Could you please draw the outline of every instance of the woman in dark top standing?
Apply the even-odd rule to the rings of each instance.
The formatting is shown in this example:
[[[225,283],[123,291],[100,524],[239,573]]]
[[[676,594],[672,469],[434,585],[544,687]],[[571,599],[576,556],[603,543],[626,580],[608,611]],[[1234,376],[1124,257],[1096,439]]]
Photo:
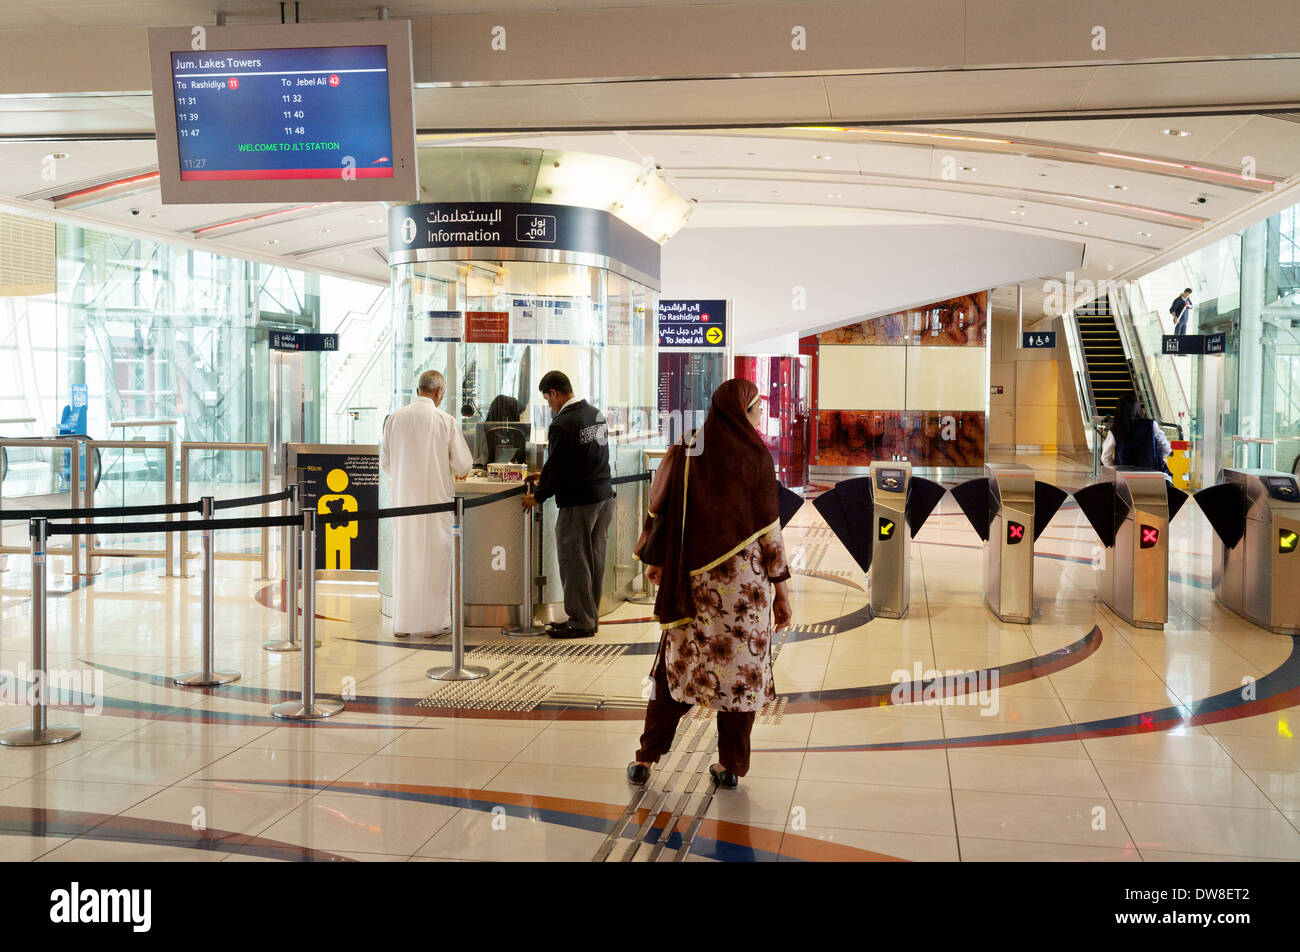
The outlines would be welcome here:
[[[1102,448],[1101,463],[1110,466],[1130,466],[1143,469],[1168,472],[1164,460],[1173,452],[1168,438],[1157,424],[1143,414],[1136,395],[1131,392],[1123,395],[1117,400],[1115,416]]]

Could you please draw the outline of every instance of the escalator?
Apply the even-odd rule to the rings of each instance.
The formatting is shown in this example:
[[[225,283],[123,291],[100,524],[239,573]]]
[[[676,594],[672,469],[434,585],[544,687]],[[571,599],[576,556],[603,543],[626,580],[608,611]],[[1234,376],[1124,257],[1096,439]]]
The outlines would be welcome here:
[[[1089,385],[1095,404],[1092,412],[1097,416],[1108,417],[1114,414],[1117,399],[1126,392],[1137,391],[1120,335],[1110,308],[1108,297],[1103,295],[1075,312],[1075,319],[1082,344],[1084,362]]]

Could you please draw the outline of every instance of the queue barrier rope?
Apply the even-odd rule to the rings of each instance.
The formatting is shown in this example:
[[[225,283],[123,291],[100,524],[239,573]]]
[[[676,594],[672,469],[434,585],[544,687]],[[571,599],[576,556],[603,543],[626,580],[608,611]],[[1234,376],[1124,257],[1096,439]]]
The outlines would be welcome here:
[[[279,492],[256,496],[214,501],[214,509],[219,510],[233,508],[250,507],[256,505],[268,504],[273,502],[287,500],[290,496],[290,490],[286,489]]]
[[[49,524],[48,534],[52,536],[95,535],[126,533],[175,532],[191,532],[208,530],[289,526],[299,524],[300,518],[295,515],[262,518],[216,519],[201,519],[197,520],[111,523],[97,523]]]
[[[22,510],[11,509],[0,512],[0,518],[7,521],[28,520],[36,518],[56,519],[77,518],[96,516],[156,515],[172,513],[201,512],[201,501],[162,505],[136,506]]]
[[[158,515],[174,513],[201,513],[201,500],[196,502],[154,505],[27,510],[0,510],[0,518],[16,521],[36,518],[57,519],[146,515]],[[265,504],[288,499],[290,491],[284,490],[273,494],[215,501],[214,508],[218,510]],[[191,521],[188,526],[192,528],[197,524]]]

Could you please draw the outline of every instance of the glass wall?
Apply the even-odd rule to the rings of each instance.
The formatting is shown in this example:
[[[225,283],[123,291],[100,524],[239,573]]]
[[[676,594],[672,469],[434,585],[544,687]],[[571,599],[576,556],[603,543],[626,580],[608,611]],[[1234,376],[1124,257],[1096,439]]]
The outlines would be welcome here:
[[[268,442],[274,434],[273,407],[296,421],[295,438],[311,441],[347,438],[347,409],[370,406],[368,425],[363,420],[356,439],[377,441],[378,423],[391,400],[388,286],[329,277],[172,244],[27,217],[6,215],[0,226],[0,380],[0,418],[35,422],[4,424],[0,434],[8,436],[53,436],[76,387],[87,388],[86,432],[95,439],[152,439],[222,442]],[[6,497],[64,489],[50,482],[48,451],[11,451],[4,487]],[[260,478],[260,463],[253,453],[216,453],[196,461],[195,480],[206,483],[251,482]],[[339,353],[271,354],[267,337],[272,330],[338,332],[342,339]],[[158,470],[157,461],[140,462],[125,452],[104,456],[106,483],[120,482],[131,467]],[[121,426],[172,419],[175,427]]]
[[[1193,486],[1209,485],[1223,466],[1249,466],[1300,472],[1300,206],[1294,206],[1126,284],[1121,304],[1133,323],[1142,352],[1141,359],[1153,383],[1160,415],[1171,422],[1184,423],[1192,446]],[[1227,347],[1223,356],[1162,356],[1160,336],[1174,332],[1170,304],[1187,287],[1192,288],[1193,313],[1186,332],[1193,334],[1225,333]]]
[[[575,393],[605,412],[612,443],[610,460],[616,474],[641,470],[639,452],[632,448],[658,435],[654,411],[655,379],[647,345],[653,343],[657,292],[603,269],[577,265],[523,262],[424,262],[394,267],[392,274],[398,314],[392,372],[397,406],[412,400],[418,375],[428,369],[440,370],[448,380],[449,402],[442,407],[459,418],[478,466],[490,463],[486,432],[488,422],[520,423],[531,444],[544,446],[551,413],[536,388],[544,372],[560,369],[570,378]],[[465,313],[466,341],[461,341],[456,317],[448,324],[444,313]],[[506,407],[512,419],[499,420]]]

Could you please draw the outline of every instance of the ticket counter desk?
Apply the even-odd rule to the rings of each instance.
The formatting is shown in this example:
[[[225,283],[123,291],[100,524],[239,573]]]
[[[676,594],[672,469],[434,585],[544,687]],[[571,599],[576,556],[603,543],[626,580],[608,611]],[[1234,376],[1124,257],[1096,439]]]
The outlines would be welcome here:
[[[497,629],[519,625],[522,612],[524,575],[524,518],[519,495],[498,502],[466,510],[463,535],[464,581],[464,618],[466,627]],[[566,618],[555,544],[557,509],[552,499],[540,507],[541,518],[533,523],[533,576],[544,580],[534,591],[535,623],[540,625]],[[382,615],[392,617],[392,520],[380,520],[379,585]],[[613,519],[611,525],[600,611],[602,616],[612,611],[623,601],[615,589],[616,531],[619,519]],[[468,500],[510,489],[517,485],[473,477],[456,481],[456,495]],[[387,477],[380,477],[380,506],[390,507]],[[450,553],[430,553],[430,557],[451,559]],[[620,508],[634,500],[619,497]]]

